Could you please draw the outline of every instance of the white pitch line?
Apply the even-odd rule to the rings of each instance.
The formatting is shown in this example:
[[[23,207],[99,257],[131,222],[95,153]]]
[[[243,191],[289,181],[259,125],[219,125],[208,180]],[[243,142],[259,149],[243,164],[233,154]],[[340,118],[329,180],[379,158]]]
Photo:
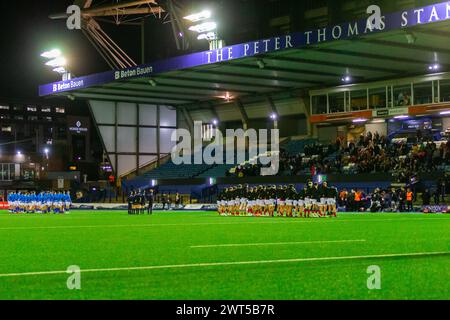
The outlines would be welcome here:
[[[194,268],[215,267],[239,265],[273,264],[293,263],[325,261],[357,260],[362,259],[379,259],[392,258],[407,257],[412,258],[416,257],[437,256],[449,255],[450,251],[444,252],[428,252],[414,253],[392,254],[369,255],[353,256],[329,257],[304,258],[294,259],[267,260],[255,261],[222,262],[214,263],[208,263],[188,264],[157,266],[133,267],[107,268],[101,269],[81,269],[80,273],[95,273],[110,272],[133,271],[159,270],[164,269],[179,269]],[[17,277],[34,276],[57,275],[67,274],[66,270],[62,271],[31,272],[21,273],[0,274],[0,278]]]
[[[34,227],[6,227],[0,228],[0,231],[23,230],[41,230],[64,229],[80,229],[111,228],[140,228],[163,227],[173,227],[196,226],[209,226],[214,225],[218,226],[225,225],[273,225],[277,224],[282,225],[298,224],[319,223],[366,222],[392,222],[415,221],[436,221],[445,220],[450,221],[450,218],[422,218],[408,219],[404,218],[392,219],[378,219],[356,220],[335,219],[333,220],[318,219],[302,220],[271,220],[267,219],[262,221],[255,222],[255,220],[250,221],[244,219],[240,222],[222,222],[200,223],[158,224],[114,225],[97,225],[75,226],[56,226]]]
[[[258,243],[236,244],[229,244],[209,245],[205,245],[191,246],[190,248],[196,249],[199,248],[209,248],[232,247],[238,247],[261,246],[269,246],[288,245],[292,245],[313,244],[317,244],[338,243],[342,243],[361,242],[365,242],[368,240],[362,239],[358,239],[356,240],[340,240],[318,241],[313,241],[293,242],[289,242],[267,243]]]

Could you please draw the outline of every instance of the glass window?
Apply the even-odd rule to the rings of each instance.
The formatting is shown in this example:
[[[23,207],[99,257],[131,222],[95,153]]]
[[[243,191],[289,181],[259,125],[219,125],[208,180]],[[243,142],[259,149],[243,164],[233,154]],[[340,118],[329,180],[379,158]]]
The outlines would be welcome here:
[[[433,101],[433,83],[431,82],[426,82],[424,83],[415,83],[414,86],[414,103],[415,105],[432,103]]]
[[[386,94],[386,87],[381,87],[383,88],[379,88],[369,89],[369,105],[370,109],[386,108],[387,107]]]
[[[32,106],[28,106],[27,109],[28,112],[37,112],[37,107]]]
[[[367,91],[365,88],[364,90],[360,90],[354,91],[351,92],[351,111],[367,110]]]
[[[50,113],[51,112],[51,108],[49,107],[43,107],[41,110],[41,112],[46,113]]]
[[[8,110],[11,108],[8,106],[0,105],[0,110]]]
[[[450,80],[440,80],[440,96],[441,102],[449,102],[450,100]]]
[[[14,180],[15,171],[15,167],[14,164],[0,164],[0,181],[10,181]]]
[[[327,96],[325,95],[321,95],[319,96],[313,96],[312,99],[312,113],[315,114],[326,114],[327,112]]]
[[[393,90],[394,105],[395,107],[400,106],[410,106],[411,104],[411,85],[407,85],[395,86]]]
[[[11,126],[5,126],[1,128],[1,131],[4,132],[12,132],[12,130]]]
[[[64,114],[65,112],[65,108],[59,107],[58,106],[55,110],[56,113],[59,113]]]
[[[345,92],[339,92],[341,93],[337,93],[329,94],[329,98],[330,112],[331,113],[345,112]]]

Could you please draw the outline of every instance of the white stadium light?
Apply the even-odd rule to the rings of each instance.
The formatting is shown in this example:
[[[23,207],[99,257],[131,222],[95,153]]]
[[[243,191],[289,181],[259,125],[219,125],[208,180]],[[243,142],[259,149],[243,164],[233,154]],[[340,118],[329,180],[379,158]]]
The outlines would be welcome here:
[[[59,49],[52,49],[54,50],[47,51],[41,54],[41,57],[48,59],[54,59],[60,57],[62,53],[61,52]]]
[[[217,29],[217,23],[213,22],[206,22],[196,25],[190,27],[189,30],[192,31],[199,33],[203,33],[212,31],[216,29]]]
[[[60,74],[64,74],[67,73],[66,69],[63,67],[58,67],[54,69],[53,70],[53,71]]]
[[[208,41],[216,40],[217,38],[217,34],[214,32],[210,32],[208,33],[204,33],[200,34],[197,38],[197,40],[210,40]]]
[[[183,18],[192,22],[196,22],[204,20],[211,18],[212,14],[212,12],[208,10],[204,10],[204,11],[194,14],[185,17]]]
[[[63,57],[60,57],[56,58],[47,62],[46,65],[54,68],[61,67],[65,66],[67,63],[66,59]]]

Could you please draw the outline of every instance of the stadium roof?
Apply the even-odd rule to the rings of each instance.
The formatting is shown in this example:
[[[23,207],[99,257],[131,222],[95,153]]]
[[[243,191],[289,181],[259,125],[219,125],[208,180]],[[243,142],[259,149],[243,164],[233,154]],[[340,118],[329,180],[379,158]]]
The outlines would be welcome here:
[[[174,58],[128,69],[107,72],[41,86],[40,96],[69,96],[80,99],[121,101],[182,106],[197,109],[203,102],[220,103],[227,99],[266,95],[273,95],[284,92],[292,92],[341,85],[342,77],[348,74],[352,77],[352,81],[358,83],[426,74],[430,64],[439,63],[443,70],[450,70],[450,3],[446,2],[439,4],[385,15],[381,31],[367,29],[367,21],[363,20],[236,45],[218,50],[207,51]]]

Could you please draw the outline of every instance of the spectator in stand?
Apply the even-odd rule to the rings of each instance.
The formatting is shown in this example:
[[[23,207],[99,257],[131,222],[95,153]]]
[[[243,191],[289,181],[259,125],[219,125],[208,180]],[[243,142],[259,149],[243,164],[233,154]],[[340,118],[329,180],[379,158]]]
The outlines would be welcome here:
[[[442,200],[442,203],[445,204],[446,202],[446,181],[443,179],[439,179],[438,182],[437,188],[440,196]]]
[[[440,204],[439,201],[440,203],[439,199],[440,201],[440,194],[438,189],[436,189],[433,194],[434,202],[436,206]]]
[[[429,206],[431,203],[431,194],[429,190],[430,189],[426,189],[422,194],[422,199],[424,207],[425,206]]]
[[[334,142],[327,145],[316,143],[305,146],[303,154],[291,155],[284,151],[280,150],[280,175],[299,175],[305,173],[313,175],[321,174],[344,173],[390,173],[397,182],[410,184],[411,178],[419,173],[435,172],[439,166],[450,164],[450,141],[441,143],[439,147],[431,140],[424,137],[420,129],[417,133],[418,138],[416,143],[412,145],[408,144],[404,141],[393,142],[378,133],[367,132],[366,136],[362,133],[356,141],[349,141],[346,145],[343,138],[337,138]],[[234,175],[240,177],[260,175],[261,165],[244,164],[236,167]]]

